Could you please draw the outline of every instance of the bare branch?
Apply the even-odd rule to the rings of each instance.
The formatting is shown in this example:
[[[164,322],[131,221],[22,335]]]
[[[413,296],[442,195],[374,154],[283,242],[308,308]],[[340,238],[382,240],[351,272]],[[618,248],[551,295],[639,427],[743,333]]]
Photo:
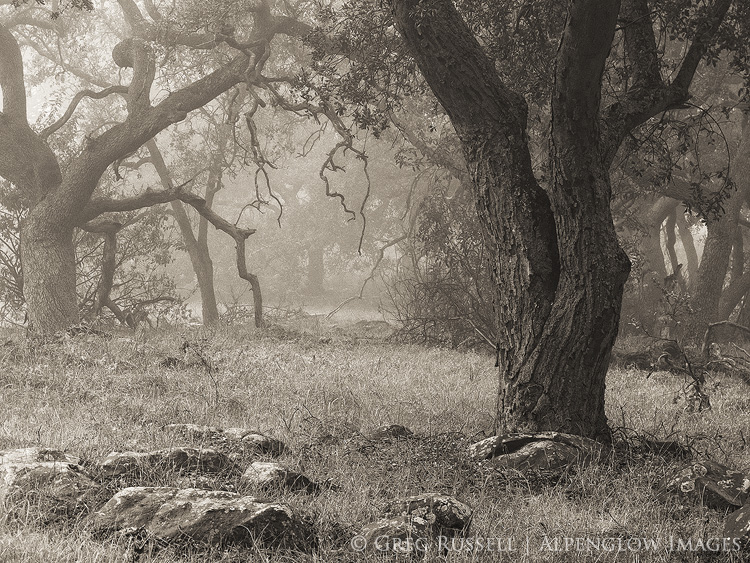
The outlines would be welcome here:
[[[350,297],[343,301],[326,316],[326,319],[330,319],[334,315],[343,307],[352,301],[362,299],[364,294],[365,289],[368,283],[373,280],[378,267],[384,258],[385,251],[389,248],[394,246],[407,238],[408,234],[404,234],[386,243],[379,249],[378,256],[375,263],[368,276],[364,281],[361,287],[358,295]]]

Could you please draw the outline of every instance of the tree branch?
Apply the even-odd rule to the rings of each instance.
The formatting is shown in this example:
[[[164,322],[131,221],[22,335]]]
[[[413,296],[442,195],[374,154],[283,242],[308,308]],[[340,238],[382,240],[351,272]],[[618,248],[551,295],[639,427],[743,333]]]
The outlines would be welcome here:
[[[127,98],[128,113],[132,115],[145,111],[151,107],[150,100],[150,92],[155,76],[155,64],[152,50],[148,44],[141,39],[129,38],[117,44],[112,53],[112,58],[119,68],[133,68],[133,76],[127,91]]]
[[[643,78],[619,100],[613,103],[602,112],[602,135],[605,163],[610,165],[626,135],[647,120],[673,107],[681,105],[690,98],[689,88],[699,63],[713,42],[715,36],[733,0],[716,0],[708,16],[697,24],[695,36],[675,78],[669,85],[665,85],[660,79],[658,83],[648,82],[654,80],[653,61],[654,54],[637,52],[638,49],[655,49],[655,45],[646,39],[645,22],[639,25],[640,30],[631,32],[631,40],[628,47],[628,56],[635,61],[646,64],[652,69],[639,74]],[[638,14],[638,0],[632,0],[624,5]],[[637,42],[632,36],[639,38]]]
[[[71,101],[64,115],[54,123],[46,128],[40,133],[40,137],[44,140],[48,139],[50,135],[54,133],[62,127],[71,118],[79,103],[86,97],[94,99],[102,99],[114,93],[126,94],[129,88],[122,86],[112,86],[99,92],[95,92],[91,90],[83,90],[77,93]]]
[[[632,89],[659,88],[664,85],[661,76],[656,44],[651,16],[647,0],[622,0],[620,15],[622,22],[626,55],[632,79]]]
[[[3,107],[2,115],[8,119],[16,121],[27,123],[27,116],[26,97],[23,68],[23,63],[20,49],[17,42],[11,33],[0,23],[0,87],[2,91]]]

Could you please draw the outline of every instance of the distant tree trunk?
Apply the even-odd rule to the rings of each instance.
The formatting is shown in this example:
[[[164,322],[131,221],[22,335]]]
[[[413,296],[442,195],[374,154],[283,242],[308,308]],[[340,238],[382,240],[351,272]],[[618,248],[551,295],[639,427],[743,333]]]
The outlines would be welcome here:
[[[307,249],[308,265],[307,271],[308,271],[307,285],[306,289],[309,294],[314,295],[319,295],[323,293],[325,286],[325,270],[324,259],[325,249],[323,245],[316,243],[308,245]]]
[[[747,293],[744,295],[741,308],[737,319],[737,323],[745,327],[750,327],[750,288]]]
[[[679,286],[682,291],[686,291],[686,284],[681,270],[683,265],[678,262],[675,245],[676,243],[676,218],[677,210],[675,206],[668,215],[665,225],[666,239],[666,246],[667,252],[670,262],[672,273],[674,280]]]
[[[640,288],[640,295],[639,310],[640,316],[637,320],[648,333],[654,335],[660,335],[663,325],[659,322],[663,314],[664,281],[667,276],[664,254],[661,243],[661,232],[664,221],[676,204],[675,200],[665,197],[660,197],[648,204],[648,211],[644,213],[643,223],[645,234],[640,240],[640,245],[643,255],[643,263],[641,267],[639,284]]]
[[[201,244],[194,235],[189,218],[182,202],[176,201],[171,203],[172,209],[195,273],[201,297],[202,313],[202,320],[205,325],[212,325],[218,323],[219,315],[215,291],[213,265],[206,243]]]
[[[182,201],[172,201],[171,207],[196,277],[201,297],[202,313],[202,321],[204,325],[212,325],[219,322],[219,315],[215,291],[213,264],[209,253],[207,229],[208,220],[200,215],[199,223],[198,236],[194,234],[192,225]],[[172,182],[169,171],[156,142],[152,139],[146,143],[153,164],[165,189],[170,189]],[[217,178],[221,176],[215,172],[215,160],[209,170],[209,175],[206,187],[206,207],[211,208],[214,196],[217,190]]]
[[[709,222],[707,226],[708,234],[705,242],[694,291],[692,296],[691,303],[693,314],[687,325],[686,340],[693,343],[700,343],[709,324],[723,320],[719,307],[730,262],[730,257],[738,225],[739,212],[744,198],[743,194],[735,193],[726,207],[725,213],[717,220]]]
[[[696,250],[693,236],[685,218],[685,214],[678,210],[676,217],[676,222],[679,232],[681,241],[686,255],[687,263],[687,289],[692,290],[696,281],[699,264],[699,258]]]

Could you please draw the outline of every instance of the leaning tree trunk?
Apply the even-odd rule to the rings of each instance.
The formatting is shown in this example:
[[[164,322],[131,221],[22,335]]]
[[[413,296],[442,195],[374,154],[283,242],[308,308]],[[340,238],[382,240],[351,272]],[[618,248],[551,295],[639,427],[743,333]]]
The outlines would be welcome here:
[[[471,177],[478,213],[489,242],[498,313],[500,382],[498,413],[503,430],[558,430],[607,440],[609,432],[604,411],[604,382],[614,340],[617,334],[623,287],[629,271],[629,260],[618,244],[610,211],[610,191],[608,173],[599,148],[599,81],[612,38],[617,11],[615,2],[584,2],[597,23],[577,15],[577,4],[571,4],[571,25],[587,28],[576,39],[564,39],[558,59],[557,94],[553,99],[553,183],[548,196],[533,177],[526,134],[527,107],[522,97],[508,89],[449,0],[434,0],[425,11],[416,0],[392,0],[396,23],[431,88],[449,115],[460,139]]]

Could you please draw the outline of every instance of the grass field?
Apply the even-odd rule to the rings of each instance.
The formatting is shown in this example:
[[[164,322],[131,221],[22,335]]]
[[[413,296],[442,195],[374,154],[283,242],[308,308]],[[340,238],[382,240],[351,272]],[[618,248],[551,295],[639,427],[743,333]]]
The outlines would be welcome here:
[[[149,450],[176,445],[197,445],[164,431],[166,424],[184,422],[225,427],[252,427],[284,441],[290,450],[280,459],[318,481],[330,479],[341,488],[316,495],[290,492],[279,497],[312,520],[320,539],[320,549],[312,555],[274,551],[169,546],[141,554],[139,561],[360,561],[366,557],[349,550],[349,541],[365,523],[378,519],[380,509],[389,499],[424,492],[451,494],[476,509],[470,536],[509,540],[514,553],[452,551],[446,557],[450,561],[741,561],[739,554],[667,549],[670,541],[720,537],[725,514],[696,505],[657,498],[656,485],[678,462],[641,449],[638,437],[676,439],[690,446],[698,458],[710,458],[740,470],[750,470],[750,392],[745,382],[717,375],[707,382],[713,409],[702,413],[685,413],[680,380],[669,374],[612,368],[608,378],[607,409],[617,442],[607,462],[556,476],[495,471],[467,460],[466,446],[493,433],[496,377],[491,357],[475,353],[429,348],[365,338],[355,332],[314,327],[303,330],[277,326],[262,330],[235,327],[206,331],[178,330],[117,335],[111,339],[84,335],[30,348],[19,334],[7,333],[0,345],[0,449],[38,445],[70,451],[91,463],[114,450]],[[134,560],[134,547],[124,539],[94,537],[85,517],[44,526],[31,516],[22,520],[0,519],[0,562],[101,562]],[[661,543],[654,549],[633,551],[571,550],[550,551],[553,539],[576,538],[643,538]],[[380,425],[403,424],[415,432],[413,438],[363,447],[362,434]],[[201,364],[171,370],[159,365],[166,356],[178,356],[185,341],[215,368],[209,371]],[[171,485],[177,476],[165,473],[144,476],[140,484]],[[216,487],[234,487],[233,478],[219,476]],[[100,501],[105,502],[115,490],[105,490]]]

